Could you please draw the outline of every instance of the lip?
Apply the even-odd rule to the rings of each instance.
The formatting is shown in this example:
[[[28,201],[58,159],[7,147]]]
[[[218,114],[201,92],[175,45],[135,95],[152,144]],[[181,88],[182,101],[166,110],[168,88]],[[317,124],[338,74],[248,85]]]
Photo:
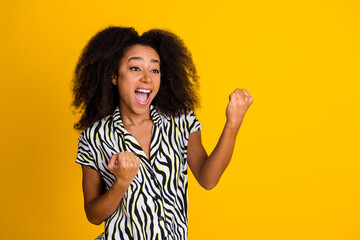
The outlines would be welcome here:
[[[136,88],[135,91],[140,90],[148,91],[152,92],[152,89],[151,88],[143,87],[138,87],[140,88]]]

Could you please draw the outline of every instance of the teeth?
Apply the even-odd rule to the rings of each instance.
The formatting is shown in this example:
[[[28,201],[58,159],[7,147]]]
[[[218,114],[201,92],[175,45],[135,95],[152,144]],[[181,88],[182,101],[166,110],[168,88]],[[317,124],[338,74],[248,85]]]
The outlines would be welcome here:
[[[138,89],[135,91],[145,93],[150,93],[151,91],[152,90]]]

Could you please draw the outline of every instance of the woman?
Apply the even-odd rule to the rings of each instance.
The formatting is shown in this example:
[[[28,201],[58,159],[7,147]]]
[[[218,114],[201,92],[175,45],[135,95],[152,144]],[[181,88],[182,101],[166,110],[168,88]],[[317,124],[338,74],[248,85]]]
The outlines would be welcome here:
[[[74,85],[74,106],[82,111],[82,116],[75,128],[83,131],[80,136],[76,162],[82,164],[85,209],[88,220],[94,224],[100,224],[105,220],[105,231],[98,239],[187,239],[188,211],[188,196],[187,163],[201,187],[212,189],[218,182],[232,156],[236,137],[246,112],[252,102],[252,96],[244,89],[236,89],[230,96],[226,114],[227,120],[222,134],[213,152],[208,156],[201,142],[201,126],[193,111],[198,105],[197,93],[198,77],[190,54],[180,39],[172,33],[161,30],[151,30],[139,36],[133,28],[109,27],[95,35],[84,49],[75,70]]]

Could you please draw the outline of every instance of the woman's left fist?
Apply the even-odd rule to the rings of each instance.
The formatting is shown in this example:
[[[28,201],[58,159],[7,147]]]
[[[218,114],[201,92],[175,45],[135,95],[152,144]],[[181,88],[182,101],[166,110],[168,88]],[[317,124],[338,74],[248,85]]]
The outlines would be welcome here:
[[[244,89],[237,89],[232,93],[230,94],[229,99],[229,103],[226,110],[226,114],[227,122],[233,126],[236,127],[240,127],[246,112],[250,106],[252,104],[253,100],[252,96]]]

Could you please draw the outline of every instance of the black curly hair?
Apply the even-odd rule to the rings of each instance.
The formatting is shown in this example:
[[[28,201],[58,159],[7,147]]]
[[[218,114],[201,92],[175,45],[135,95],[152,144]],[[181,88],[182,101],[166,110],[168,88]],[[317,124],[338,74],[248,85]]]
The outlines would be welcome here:
[[[138,44],[151,47],[157,52],[160,58],[161,80],[160,89],[152,103],[163,114],[174,116],[178,116],[184,113],[188,109],[195,109],[199,107],[199,100],[197,92],[199,87],[198,77],[195,66],[192,59],[191,54],[179,37],[172,33],[164,30],[156,29],[149,30],[140,36],[134,28],[114,27],[109,27],[97,33],[91,40],[83,50],[75,69],[73,81],[73,93],[74,97],[72,105],[82,114],[80,119],[73,127],[78,130],[83,130],[89,127],[97,121],[111,114],[119,104],[119,99],[117,87],[112,84],[112,78],[117,75],[119,64],[126,48]]]

